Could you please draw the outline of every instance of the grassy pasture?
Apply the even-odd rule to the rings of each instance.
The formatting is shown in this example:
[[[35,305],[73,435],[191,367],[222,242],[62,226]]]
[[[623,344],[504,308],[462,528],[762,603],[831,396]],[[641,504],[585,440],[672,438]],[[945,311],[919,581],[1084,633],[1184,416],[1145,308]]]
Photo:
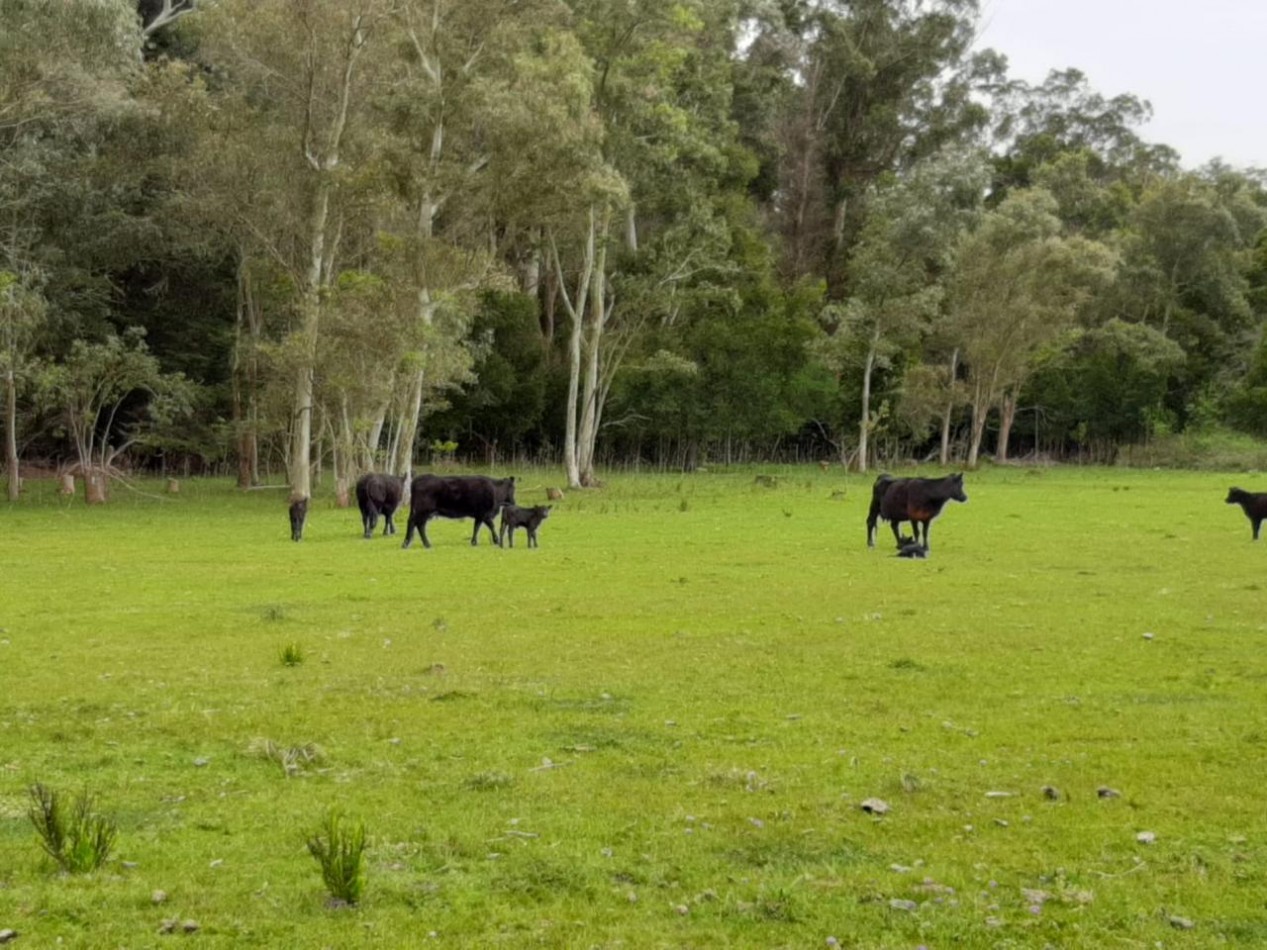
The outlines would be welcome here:
[[[1229,483],[1256,488],[1248,476],[1102,469],[992,470],[967,476],[968,505],[950,505],[934,527],[928,562],[896,560],[886,525],[875,551],[863,541],[870,477],[764,467],[681,476],[612,475],[601,491],[570,493],[541,528],[539,550],[469,547],[470,522],[432,521],[432,549],[401,551],[397,538],[362,541],[356,512],[315,504],[303,544],[290,543],[282,490],[238,494],[225,482],[189,482],[169,500],[117,492],[111,506],[91,510],[38,484],[19,505],[0,508],[0,927],[20,931],[19,946],[150,947],[191,938],[207,946],[826,947],[1045,947],[1260,946],[1267,942],[1267,545],[1254,545],[1240,509],[1222,504]],[[119,824],[118,856],[92,875],[60,876],[41,852],[26,813],[35,781],[71,793],[88,788]],[[368,826],[365,898],[357,909],[331,909],[305,841],[333,806]],[[520,503],[541,503],[550,473],[528,473]],[[194,938],[158,935],[169,918],[198,922]],[[304,750],[288,773],[266,750]],[[883,818],[859,808],[871,796],[890,804]]]

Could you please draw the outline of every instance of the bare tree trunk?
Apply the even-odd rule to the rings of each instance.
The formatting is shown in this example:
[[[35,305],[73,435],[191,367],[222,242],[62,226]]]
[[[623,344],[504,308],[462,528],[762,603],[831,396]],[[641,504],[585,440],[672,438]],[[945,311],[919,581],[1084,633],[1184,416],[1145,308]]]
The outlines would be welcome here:
[[[967,463],[968,468],[976,469],[985,428],[991,406],[990,401],[979,391],[975,394],[972,404],[971,435]]]
[[[94,466],[84,470],[85,500],[88,505],[105,504],[108,500],[108,476],[105,470]]]
[[[594,461],[599,416],[598,397],[601,368],[601,346],[608,315],[607,287],[605,270],[610,219],[610,209],[604,209],[598,233],[598,245],[591,277],[588,330],[586,337],[583,395],[578,440],[578,471],[582,485],[591,485],[595,482]]]
[[[5,372],[5,454],[8,477],[8,499],[15,502],[20,496],[21,483],[16,434],[16,373],[11,365]]]
[[[419,427],[425,380],[425,370],[420,369],[415,372],[411,386],[410,395],[404,412],[399,422],[394,454],[392,460],[392,474],[404,476],[407,485],[412,478],[412,468],[415,444]]]
[[[1018,393],[1016,389],[1010,389],[1002,396],[1000,426],[997,439],[996,458],[1000,463],[1008,460],[1009,441],[1017,407]]]
[[[868,469],[868,448],[870,425],[870,405],[872,378],[880,336],[878,322],[873,331],[864,365],[861,414],[859,433],[859,446],[857,460],[857,470],[861,473],[866,473]]]
[[[942,418],[940,449],[940,464],[944,467],[949,464],[949,452],[950,430],[955,403],[952,395],[946,402]],[[951,357],[948,382],[948,390],[953,394],[958,361],[959,349],[955,348]]]
[[[557,277],[560,296],[571,321],[568,346],[569,374],[566,409],[564,455],[565,472],[570,489],[582,487],[578,453],[577,418],[581,372],[582,333],[596,252],[596,224],[592,205],[587,212],[587,228],[582,259],[582,268],[577,283],[577,298],[574,303],[568,293],[557,246],[551,236],[551,252]]]

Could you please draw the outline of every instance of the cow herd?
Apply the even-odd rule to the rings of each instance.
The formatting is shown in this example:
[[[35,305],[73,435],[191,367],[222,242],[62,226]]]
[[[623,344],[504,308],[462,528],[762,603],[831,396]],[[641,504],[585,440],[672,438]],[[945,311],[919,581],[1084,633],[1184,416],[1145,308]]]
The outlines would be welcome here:
[[[481,526],[486,527],[494,545],[513,547],[514,531],[523,527],[529,547],[538,547],[537,531],[553,506],[518,507],[515,503],[515,477],[497,479],[478,475],[444,476],[422,473],[409,483],[410,510],[403,548],[410,548],[416,529],[425,547],[432,547],[426,533],[426,523],[435,516],[453,519],[472,518],[474,523],[471,545],[477,545]],[[962,472],[938,478],[897,478],[886,473],[879,476],[874,483],[866,523],[868,547],[874,547],[880,519],[889,522],[897,548],[897,557],[926,558],[929,552],[929,527],[949,501],[967,502]],[[358,480],[355,491],[365,539],[372,538],[380,516],[384,522],[383,535],[395,534],[394,514],[404,498],[405,478],[390,475],[366,474]],[[1239,504],[1251,523],[1253,540],[1258,541],[1262,522],[1267,519],[1267,493],[1254,493],[1232,487],[1225,503]],[[301,541],[309,499],[301,497],[292,499],[289,509],[292,541]],[[900,524],[910,522],[913,536],[901,535]],[[493,524],[500,513],[500,532]]]

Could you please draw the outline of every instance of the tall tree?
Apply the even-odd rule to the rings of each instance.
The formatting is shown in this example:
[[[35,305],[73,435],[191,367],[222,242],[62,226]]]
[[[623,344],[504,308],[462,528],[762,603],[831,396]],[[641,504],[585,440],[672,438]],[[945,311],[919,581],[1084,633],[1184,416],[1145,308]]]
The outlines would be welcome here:
[[[383,58],[366,54],[382,38],[392,6],[389,0],[301,0],[260,4],[226,0],[200,13],[202,50],[224,70],[223,105],[251,117],[246,127],[257,135],[248,154],[262,163],[281,162],[288,175],[272,178],[272,199],[281,218],[263,228],[250,216],[240,222],[246,236],[264,240],[265,249],[294,281],[293,323],[289,343],[292,359],[289,478],[292,497],[310,497],[314,406],[314,374],[326,292],[338,275],[347,182],[372,160],[373,140],[366,117],[370,90],[378,79]]]
[[[877,368],[901,347],[911,347],[938,311],[942,294],[941,280],[948,271],[956,239],[979,211],[987,177],[987,166],[980,156],[970,153],[951,153],[920,164],[909,174],[887,180],[868,200],[869,214],[850,260],[847,274],[851,295],[842,305],[828,305],[827,318],[837,324],[829,350],[838,364],[855,352],[861,360],[861,401],[857,448],[858,471],[868,471],[869,435],[876,422],[872,412],[872,384]]]
[[[1009,434],[1015,411],[1017,395],[1038,350],[1068,326],[1091,292],[1111,282],[1115,258],[1104,245],[1079,237],[1062,237],[1055,199],[1039,188],[1015,192],[962,241],[948,296],[949,318],[967,366],[972,420],[967,465],[977,466],[988,416],[995,404],[1002,409],[997,456],[1006,460]]]

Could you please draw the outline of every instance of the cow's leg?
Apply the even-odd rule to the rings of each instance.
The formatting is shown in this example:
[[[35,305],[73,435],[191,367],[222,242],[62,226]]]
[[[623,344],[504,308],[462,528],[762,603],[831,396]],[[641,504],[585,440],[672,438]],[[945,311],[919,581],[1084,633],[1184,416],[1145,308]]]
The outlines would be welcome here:
[[[1259,541],[1260,529],[1263,519],[1261,518],[1255,518],[1253,521],[1253,541]]]
[[[481,525],[483,524],[483,519],[478,515],[474,517],[474,528],[471,543],[472,546],[478,546],[478,537]]]
[[[875,544],[875,536],[877,532],[878,509],[873,506],[868,516],[866,524],[867,528],[867,544],[869,548],[874,548]]]
[[[429,549],[431,546],[427,535],[426,526],[429,516],[425,514],[419,517],[419,533],[424,544],[424,547]]]
[[[492,517],[485,519],[484,522],[488,528],[491,540],[493,544],[500,547],[501,545]]]
[[[931,524],[931,519],[930,519],[923,522],[923,537],[922,544],[926,552],[929,548],[929,532]],[[918,523],[916,523],[917,529],[915,533],[917,541],[919,540]]]
[[[503,547],[513,548],[514,526],[508,526],[503,522],[500,540]]]
[[[394,523],[394,516],[393,512],[384,512],[384,536],[390,535],[394,535],[396,531]]]
[[[900,549],[903,544],[903,540],[900,531],[901,520],[895,519],[890,521],[890,525],[895,539],[896,546]]]
[[[371,540],[378,521],[378,509],[371,505],[364,518],[365,526],[364,538]]]
[[[406,549],[410,547],[415,528],[416,517],[412,508],[407,523],[407,527],[406,536],[401,547]]]
[[[528,546],[531,548],[539,547],[537,537],[534,529],[530,527],[527,529],[528,535]]]

